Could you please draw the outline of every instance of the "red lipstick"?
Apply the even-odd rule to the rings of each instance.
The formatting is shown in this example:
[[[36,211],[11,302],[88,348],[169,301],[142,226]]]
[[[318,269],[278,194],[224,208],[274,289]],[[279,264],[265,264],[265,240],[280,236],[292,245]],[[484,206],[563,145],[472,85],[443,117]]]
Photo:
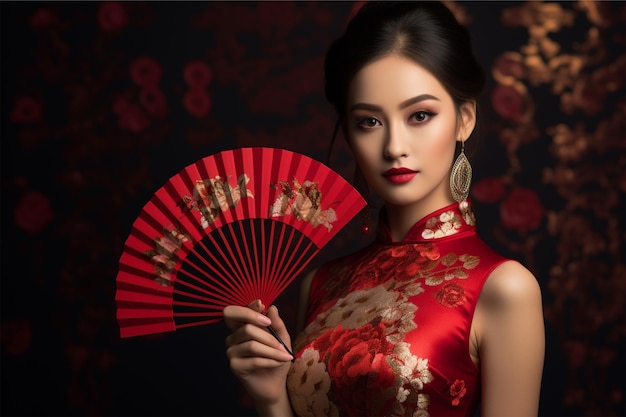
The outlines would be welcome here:
[[[408,182],[415,177],[418,172],[407,168],[402,167],[400,168],[392,168],[384,172],[383,175],[386,179],[392,183],[397,184],[403,184]]]

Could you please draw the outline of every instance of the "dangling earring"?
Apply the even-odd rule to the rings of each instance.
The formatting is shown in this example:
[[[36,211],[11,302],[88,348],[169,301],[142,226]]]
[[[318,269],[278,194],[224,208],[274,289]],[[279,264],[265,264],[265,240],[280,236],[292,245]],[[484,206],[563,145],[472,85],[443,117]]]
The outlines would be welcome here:
[[[371,231],[370,224],[370,219],[369,206],[367,205],[361,210],[360,214],[362,219],[361,232],[364,235],[369,235],[370,231]]]
[[[464,141],[463,139],[460,152],[453,165],[450,176],[450,187],[453,199],[459,203],[461,203],[468,198],[472,175],[472,168],[469,161],[465,155],[464,150]]]
[[[355,187],[366,201],[367,205],[361,210],[359,214],[362,219],[362,223],[361,230],[362,234],[367,235],[370,233],[370,218],[369,195],[369,188],[364,176],[358,165],[355,168],[353,182]]]

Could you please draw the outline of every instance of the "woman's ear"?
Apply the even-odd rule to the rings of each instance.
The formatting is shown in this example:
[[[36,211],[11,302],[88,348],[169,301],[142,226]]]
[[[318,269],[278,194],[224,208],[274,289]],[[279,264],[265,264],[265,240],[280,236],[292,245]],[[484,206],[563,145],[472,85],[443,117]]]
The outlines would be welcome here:
[[[476,101],[466,101],[460,106],[459,111],[459,120],[457,132],[457,141],[464,141],[468,139],[473,131],[476,125]]]

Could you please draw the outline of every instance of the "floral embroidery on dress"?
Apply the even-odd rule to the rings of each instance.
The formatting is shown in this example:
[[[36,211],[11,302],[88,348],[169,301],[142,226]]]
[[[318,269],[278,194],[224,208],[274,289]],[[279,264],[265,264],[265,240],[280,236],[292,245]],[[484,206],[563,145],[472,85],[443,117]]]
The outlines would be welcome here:
[[[333,328],[341,324],[344,328],[355,329],[371,323],[380,322],[385,326],[387,340],[393,343],[402,339],[403,335],[416,328],[413,317],[417,308],[414,304],[406,302],[409,297],[422,293],[424,290],[419,282],[400,286],[390,283],[386,286],[381,285],[373,288],[353,292],[346,297],[338,300],[335,305],[322,313],[306,327],[296,342],[296,351],[317,338],[321,333],[329,328]]]
[[[295,412],[302,416],[337,415],[429,417],[431,413],[438,415],[468,415],[476,404],[480,394],[479,377],[470,372],[448,369],[446,363],[448,355],[464,357],[458,343],[448,345],[446,340],[465,338],[465,335],[442,333],[449,320],[459,324],[466,323],[467,309],[458,307],[475,302],[477,283],[486,267],[481,264],[492,264],[492,257],[479,245],[474,246],[473,216],[469,207],[462,204],[457,207],[449,206],[427,219],[416,224],[403,242],[393,242],[388,235],[379,234],[379,240],[357,253],[326,265],[318,273],[321,279],[312,285],[311,300],[316,309],[309,311],[310,321],[294,342],[295,351],[300,352],[288,376],[287,386]],[[425,229],[447,236],[458,234],[451,239],[425,240],[422,233]],[[421,314],[434,306],[443,306],[432,315]]]
[[[382,247],[375,252],[368,255],[363,261],[357,272],[360,278],[353,280],[357,283],[353,285],[352,290],[357,285],[378,285],[388,280],[389,276],[388,270],[393,267],[394,275],[394,279],[401,282],[412,280],[419,275],[421,270],[428,270],[436,267],[440,256],[437,246],[430,243],[418,243],[386,247]]]
[[[458,255],[454,253],[449,253],[440,259],[440,263],[444,268],[434,268],[440,264],[437,264],[430,268],[425,268],[416,275],[416,278],[425,278],[425,284],[431,286],[439,285],[445,281],[449,281],[456,278],[463,279],[467,278],[469,275],[468,270],[472,270],[478,266],[480,262],[480,258],[477,256],[464,254],[462,255]]]
[[[468,202],[463,200],[458,207],[460,215],[453,209],[448,210],[443,212],[437,216],[432,217],[426,220],[424,228],[421,235],[422,239],[433,239],[440,238],[456,234],[464,225],[464,223],[470,226],[475,226],[475,217]]]
[[[464,380],[456,379],[453,384],[450,385],[449,392],[450,396],[454,397],[450,403],[454,406],[458,406],[462,397],[466,394],[466,389]]]
[[[435,297],[440,304],[446,307],[456,307],[464,304],[466,300],[464,287],[455,282],[449,282],[442,287],[436,294],[435,292]]]
[[[342,410],[353,410],[352,414],[364,406],[365,398],[358,398],[353,391],[355,386],[366,384],[370,373],[371,365],[379,355],[384,356],[392,347],[385,337],[387,330],[383,322],[375,324],[370,323],[355,329],[349,329],[339,326],[325,333],[312,344],[313,348],[319,350],[326,363],[327,370],[334,384],[333,399],[340,405]]]
[[[330,399],[324,392],[317,392],[309,397],[295,398],[300,403],[297,410],[304,415],[315,415],[311,410],[336,404],[341,411],[354,415],[361,415],[366,402],[372,407],[387,409],[397,402],[396,397],[405,395],[403,408],[419,408],[416,389],[422,389],[424,383],[428,383],[433,378],[427,368],[427,361],[411,355],[408,344],[404,340],[405,335],[416,328],[414,317],[417,307],[407,299],[425,291],[419,282],[409,281],[401,283],[389,279],[386,284],[353,292],[346,297],[338,300],[329,310],[322,313],[306,327],[295,342],[296,351],[309,346],[296,362],[307,362],[307,366],[301,365],[291,368],[289,384],[297,387],[312,378],[319,381],[321,377],[311,373],[326,371],[333,385]],[[367,383],[371,377],[381,378],[396,386],[395,393],[390,391],[374,399],[362,398],[355,395],[354,387]],[[422,407],[426,407],[429,401],[423,396],[418,400]],[[326,365],[321,369],[316,363],[318,358]],[[377,364],[377,373],[372,374],[373,364]],[[413,387],[412,393],[406,391]],[[359,391],[363,396],[366,391]]]
[[[422,238],[427,239],[432,239],[439,238],[456,234],[463,225],[460,217],[451,209],[440,214],[439,216],[430,218],[426,221],[425,228],[422,233]]]
[[[420,243],[412,245],[402,245],[389,247],[385,246],[378,246],[373,249],[364,252],[348,264],[332,266],[328,269],[330,279],[325,280],[324,285],[326,305],[321,305],[320,311],[325,310],[333,304],[337,298],[344,297],[346,293],[378,286],[386,283],[389,279],[386,269],[393,268],[395,274],[394,279],[406,285],[408,281],[413,281],[419,271],[427,266],[434,268],[437,264],[436,259],[440,258],[437,247],[429,243]],[[354,274],[346,274],[346,271],[354,271]]]
[[[460,202],[459,205],[459,210],[461,213],[465,222],[470,226],[476,226],[476,219],[471,207],[471,206],[467,200]]]
[[[393,279],[401,283],[424,278],[424,283],[429,286],[436,286],[456,278],[464,279],[469,276],[469,270],[475,269],[480,263],[480,258],[474,255],[449,253],[441,258],[437,246],[428,243],[417,243],[386,247],[381,247],[371,253],[366,253],[361,259],[361,263],[351,280],[348,291],[379,285],[389,280],[388,271],[393,269],[394,273]],[[333,288],[340,288],[339,280],[328,280],[327,289],[332,296]]]
[[[320,356],[318,351],[309,347],[302,354],[299,360],[295,361],[290,370],[287,382],[290,386],[296,387],[290,394],[290,401],[297,415],[301,417],[311,416],[312,417],[322,416],[335,417],[339,416],[339,412],[335,404],[329,400],[328,395],[331,385],[330,375],[326,372],[326,365],[320,361]]]
[[[418,416],[428,416],[427,408],[429,404],[429,397],[420,392],[424,389],[424,384],[428,384],[434,379],[428,367],[428,359],[419,358],[411,353],[409,344],[405,342],[400,342],[394,348],[392,354],[388,355],[387,359],[396,376],[395,383],[394,383],[397,390],[396,397],[397,402],[394,405],[393,415],[407,415],[406,410],[416,410],[411,415]]]

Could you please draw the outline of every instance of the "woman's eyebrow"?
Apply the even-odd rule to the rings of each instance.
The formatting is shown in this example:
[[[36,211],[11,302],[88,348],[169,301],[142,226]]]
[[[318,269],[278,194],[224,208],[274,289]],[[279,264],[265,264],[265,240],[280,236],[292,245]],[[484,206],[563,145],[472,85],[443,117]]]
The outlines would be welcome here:
[[[422,94],[406,100],[400,104],[398,108],[403,109],[421,101],[432,100],[440,101],[438,98],[430,94]],[[350,107],[349,111],[360,110],[366,110],[379,112],[383,110],[381,107],[373,104],[365,103],[356,103]]]
[[[351,111],[358,110],[367,110],[377,112],[383,111],[381,107],[373,104],[363,103],[355,103],[355,104],[351,106],[349,110]]]
[[[401,103],[399,107],[401,109],[408,107],[413,104],[423,101],[429,100],[433,100],[440,101],[438,98],[432,95],[428,94],[422,94],[415,97],[409,99]]]

